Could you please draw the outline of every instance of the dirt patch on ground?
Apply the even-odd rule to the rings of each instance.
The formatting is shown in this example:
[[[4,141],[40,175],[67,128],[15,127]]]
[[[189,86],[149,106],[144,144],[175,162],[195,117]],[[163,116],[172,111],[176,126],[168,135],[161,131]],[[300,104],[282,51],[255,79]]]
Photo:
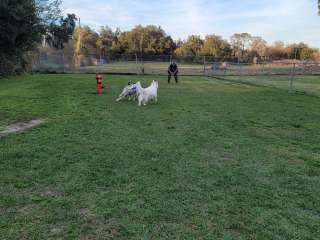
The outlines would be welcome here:
[[[1,129],[0,127],[0,134],[7,134],[19,132],[35,127],[44,123],[46,121],[43,119],[35,119],[28,122],[20,122],[8,125]]]
[[[30,205],[26,205],[17,209],[17,213],[22,215],[25,216],[30,216],[32,213],[37,207],[37,205],[35,204],[28,204]]]

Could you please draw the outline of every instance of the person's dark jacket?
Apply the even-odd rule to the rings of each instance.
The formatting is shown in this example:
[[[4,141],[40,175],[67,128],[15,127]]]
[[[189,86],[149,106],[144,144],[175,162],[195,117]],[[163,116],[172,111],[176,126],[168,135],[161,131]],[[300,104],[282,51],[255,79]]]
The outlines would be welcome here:
[[[171,63],[168,69],[169,72],[173,74],[177,74],[178,72],[178,67],[176,63]]]

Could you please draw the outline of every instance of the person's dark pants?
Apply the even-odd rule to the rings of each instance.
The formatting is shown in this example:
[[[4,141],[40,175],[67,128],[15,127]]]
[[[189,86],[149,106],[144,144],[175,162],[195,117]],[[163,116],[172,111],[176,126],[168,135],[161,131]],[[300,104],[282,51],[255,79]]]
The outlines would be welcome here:
[[[170,83],[171,77],[173,75],[175,79],[175,82],[178,83],[178,71],[177,73],[173,73],[169,71],[168,72],[168,83]]]

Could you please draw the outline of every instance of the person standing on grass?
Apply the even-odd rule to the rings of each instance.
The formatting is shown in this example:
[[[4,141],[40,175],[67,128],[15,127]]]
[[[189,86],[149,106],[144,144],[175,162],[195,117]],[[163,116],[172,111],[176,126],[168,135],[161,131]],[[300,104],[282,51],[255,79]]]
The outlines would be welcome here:
[[[175,61],[172,61],[168,69],[168,83],[170,83],[171,77],[173,75],[175,79],[176,83],[178,83],[178,67]]]

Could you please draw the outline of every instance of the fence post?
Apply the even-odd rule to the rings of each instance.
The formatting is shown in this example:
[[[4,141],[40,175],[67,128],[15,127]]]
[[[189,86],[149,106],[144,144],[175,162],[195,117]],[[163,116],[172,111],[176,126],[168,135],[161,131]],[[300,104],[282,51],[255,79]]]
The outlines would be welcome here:
[[[311,75],[315,75],[314,74],[315,65],[313,61],[311,64]]]
[[[65,73],[65,56],[63,51],[62,54],[62,59],[63,69],[63,73]]]
[[[205,76],[206,74],[206,56],[204,56],[203,59],[203,70]]]
[[[293,93],[293,82],[295,74],[296,67],[296,63],[293,63],[292,71],[291,71],[290,86],[290,93]]]
[[[136,72],[138,76],[139,74],[140,70],[139,72],[138,58],[137,54],[135,54],[135,58],[136,68]]]
[[[265,62],[263,60],[262,65],[262,75],[266,74],[265,73]]]
[[[41,70],[41,53],[39,53],[38,56],[38,63],[37,64],[39,65],[37,66],[39,71]]]
[[[145,75],[144,62],[143,56],[141,56],[141,64],[140,73],[143,75]]]
[[[241,80],[242,72],[242,65],[238,59],[238,75],[240,80]]]

